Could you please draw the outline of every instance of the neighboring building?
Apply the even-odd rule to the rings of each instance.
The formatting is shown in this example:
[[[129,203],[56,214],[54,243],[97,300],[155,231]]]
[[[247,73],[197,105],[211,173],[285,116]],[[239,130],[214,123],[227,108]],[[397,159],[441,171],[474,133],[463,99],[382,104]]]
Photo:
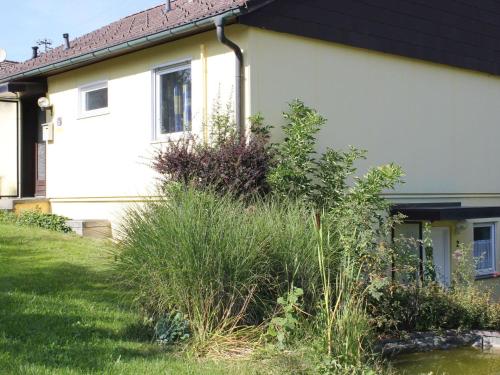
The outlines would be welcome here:
[[[104,219],[117,222],[124,207],[150,193],[156,175],[147,165],[150,155],[170,137],[178,137],[188,127],[201,136],[206,136],[205,125],[215,100],[241,99],[235,109],[242,119],[261,111],[269,122],[279,125],[288,102],[297,97],[319,110],[330,121],[320,136],[321,147],[345,148],[351,144],[368,150],[369,158],[360,168],[396,161],[406,170],[406,184],[387,196],[399,205],[396,209],[407,214],[409,222],[397,231],[420,237],[423,222],[432,221],[435,263],[443,271],[442,282],[449,281],[453,252],[458,242],[474,243],[475,254],[485,254],[478,266],[478,278],[490,279],[500,268],[500,236],[496,236],[500,219],[500,170],[495,166],[500,135],[500,4],[487,0],[376,0],[176,0],[131,16],[26,61],[0,69],[0,145],[0,204],[7,207],[13,199],[39,197],[53,212],[77,219]],[[223,36],[223,31],[243,52],[241,91],[237,56]],[[43,141],[41,124],[50,121],[54,128],[47,128],[51,141]],[[48,97],[50,107],[42,113],[37,104],[39,97]]]
[[[19,62],[12,61],[6,60],[2,62],[0,62],[0,73],[1,75],[3,71],[7,71],[14,68],[13,67]]]

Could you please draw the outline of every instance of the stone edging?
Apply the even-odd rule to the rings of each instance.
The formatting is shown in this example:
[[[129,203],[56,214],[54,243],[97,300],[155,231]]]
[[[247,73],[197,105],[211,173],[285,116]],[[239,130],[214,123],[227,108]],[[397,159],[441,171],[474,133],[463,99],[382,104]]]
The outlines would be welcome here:
[[[389,339],[380,341],[376,346],[376,350],[386,357],[393,357],[398,355],[419,352],[423,352],[435,350],[447,350],[460,347],[493,348],[500,348],[500,332],[492,331],[468,331],[448,330],[441,333],[427,332],[419,332],[410,334],[408,339]]]

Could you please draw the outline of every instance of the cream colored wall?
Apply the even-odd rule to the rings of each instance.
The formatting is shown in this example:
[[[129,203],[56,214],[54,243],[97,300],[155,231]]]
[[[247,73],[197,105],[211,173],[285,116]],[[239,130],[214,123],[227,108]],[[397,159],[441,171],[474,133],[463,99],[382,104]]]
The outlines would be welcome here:
[[[0,101],[0,196],[16,196],[18,193],[18,167],[17,163],[18,157],[18,149],[17,145],[18,137],[18,107],[16,102]]]
[[[362,171],[369,166],[395,162],[404,167],[406,184],[399,187],[394,198],[408,200],[473,202],[477,204],[500,203],[500,173],[495,162],[498,157],[500,133],[500,78],[461,69],[310,39],[256,29],[251,29],[249,36],[249,59],[252,71],[251,94],[251,112],[262,112],[270,123],[283,124],[281,113],[287,109],[287,102],[298,97],[319,111],[330,121],[318,137],[322,150],[327,147],[344,148],[350,145],[369,150],[368,160],[360,165]]]
[[[234,53],[217,41],[215,31],[205,33],[120,57],[51,77],[48,81],[50,99],[54,107],[53,120],[61,119],[62,127],[55,126],[54,141],[49,143],[47,151],[47,196],[51,199],[53,212],[77,219],[111,219],[115,221],[129,201],[154,192],[155,174],[148,165],[154,152],[165,144],[152,141],[153,115],[153,72],[156,67],[188,59],[192,60],[192,98],[193,132],[201,137],[205,114],[210,112],[217,98],[224,104],[232,98],[235,82]],[[79,118],[78,107],[78,87],[98,81],[108,81],[109,114],[87,118]],[[246,43],[246,30],[238,26],[228,27],[228,35],[245,49]]]

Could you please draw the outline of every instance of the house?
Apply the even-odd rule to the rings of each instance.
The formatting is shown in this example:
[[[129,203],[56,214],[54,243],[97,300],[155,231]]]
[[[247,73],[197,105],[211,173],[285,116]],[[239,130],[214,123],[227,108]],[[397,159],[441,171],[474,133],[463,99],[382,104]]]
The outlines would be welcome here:
[[[0,75],[0,207],[36,206],[78,220],[100,219],[117,223],[124,208],[150,194],[155,175],[146,162],[157,147],[188,130],[206,138],[206,123],[215,100],[233,101],[236,119],[243,130],[248,116],[261,111],[270,123],[279,124],[288,102],[297,97],[319,110],[330,121],[320,136],[321,147],[344,148],[351,144],[369,151],[369,159],[361,168],[395,161],[406,170],[406,184],[386,195],[395,202],[394,211],[407,214],[407,221],[396,233],[421,238],[423,223],[432,222],[433,256],[442,283],[449,283],[454,251],[459,243],[473,244],[474,254],[482,256],[477,266],[477,278],[485,285],[497,285],[494,278],[499,270],[500,172],[495,161],[499,154],[500,122],[500,3],[489,0],[279,0],[171,0],[72,40],[64,33],[62,45],[44,54],[33,49],[33,58],[23,63],[2,65]]]

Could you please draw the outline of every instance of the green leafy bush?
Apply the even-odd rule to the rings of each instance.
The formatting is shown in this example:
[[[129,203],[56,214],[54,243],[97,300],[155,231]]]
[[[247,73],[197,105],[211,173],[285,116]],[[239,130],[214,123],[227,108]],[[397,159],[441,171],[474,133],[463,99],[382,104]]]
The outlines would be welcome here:
[[[435,283],[420,286],[415,284],[407,285],[396,283],[385,289],[380,299],[369,304],[373,324],[377,327],[380,332],[388,333],[438,330],[445,329],[500,329],[500,305],[492,301],[489,294],[474,287],[461,288],[448,290]]]
[[[179,342],[184,341],[190,338],[189,323],[181,313],[173,313],[167,314],[162,317],[156,322],[154,330],[155,332],[155,337],[158,342],[164,345],[170,345],[175,344]]]
[[[38,210],[27,210],[29,211],[24,211],[19,214],[16,220],[16,224],[24,226],[32,226],[55,231],[59,232],[68,233],[73,230],[65,223],[69,219],[65,217],[53,214],[49,214],[43,213]]]
[[[16,215],[12,212],[4,210],[0,210],[0,224],[15,224],[17,219]]]
[[[279,297],[277,301],[279,308],[278,314],[272,318],[267,331],[267,335],[277,340],[279,349],[284,349],[290,342],[294,335],[296,334],[299,327],[299,315],[302,311],[301,308],[301,299],[304,293],[302,289],[294,287],[292,287],[290,291],[283,297]]]
[[[320,130],[326,121],[318,112],[306,106],[303,102],[297,100],[290,103],[290,110],[283,115],[287,123],[283,126],[283,130],[285,137],[284,141],[275,146],[277,164],[269,174],[268,179],[272,187],[274,193],[280,196],[288,198],[297,198],[311,195],[313,192],[313,180],[316,170],[315,152],[316,140],[315,136]]]
[[[500,329],[500,304],[494,301],[488,288],[482,288],[475,281],[475,263],[471,253],[471,249],[461,244],[454,254],[455,259],[451,287],[444,287],[434,280],[434,273],[432,269],[426,272],[423,281],[417,278],[409,279],[405,282],[386,283],[379,285],[378,293],[370,295],[369,309],[373,325],[382,333],[425,331],[447,329]],[[432,251],[432,242],[424,238],[426,249]],[[409,271],[416,275],[416,267]]]

